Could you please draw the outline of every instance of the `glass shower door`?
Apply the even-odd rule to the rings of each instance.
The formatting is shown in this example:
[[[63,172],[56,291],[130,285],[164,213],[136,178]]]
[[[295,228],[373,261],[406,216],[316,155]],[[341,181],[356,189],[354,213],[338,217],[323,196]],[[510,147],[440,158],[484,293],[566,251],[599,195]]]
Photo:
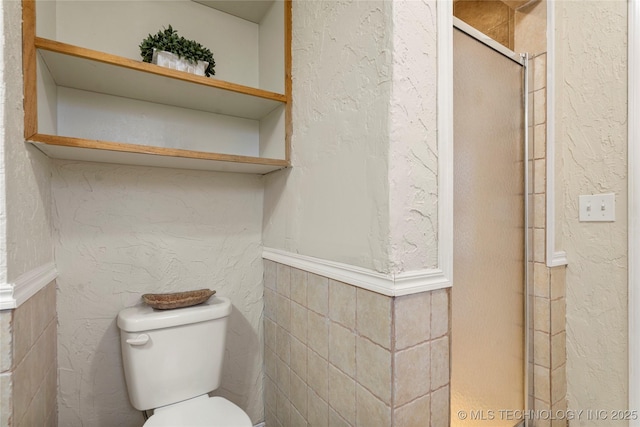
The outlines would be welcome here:
[[[520,422],[515,417],[524,411],[525,369],[524,344],[525,340],[524,301],[525,279],[524,161],[523,66],[490,48],[458,29],[454,29],[454,268],[452,294],[452,335],[451,426],[471,426],[512,427]]]

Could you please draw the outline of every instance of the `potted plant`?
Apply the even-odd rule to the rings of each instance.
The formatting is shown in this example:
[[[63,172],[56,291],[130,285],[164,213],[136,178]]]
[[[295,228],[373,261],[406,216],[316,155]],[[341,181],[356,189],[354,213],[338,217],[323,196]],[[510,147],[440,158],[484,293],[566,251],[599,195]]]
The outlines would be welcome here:
[[[154,35],[149,34],[139,45],[143,61],[178,70],[208,76],[215,75],[215,62],[211,51],[197,42],[192,40],[188,40],[181,36],[180,37],[170,24],[168,27]]]

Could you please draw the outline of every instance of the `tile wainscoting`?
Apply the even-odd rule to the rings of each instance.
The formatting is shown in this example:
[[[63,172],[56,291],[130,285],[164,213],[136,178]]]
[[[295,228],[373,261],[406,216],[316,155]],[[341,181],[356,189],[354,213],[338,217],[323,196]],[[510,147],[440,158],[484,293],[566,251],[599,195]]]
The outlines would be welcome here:
[[[449,289],[442,289],[398,297],[391,297],[272,261],[264,260],[265,411],[267,427],[306,426],[414,426],[447,427],[449,423]]]
[[[56,284],[54,280],[15,309],[0,311],[0,325],[1,330],[0,361],[1,368],[0,379],[0,425],[8,427],[57,426],[56,396],[57,392],[57,368],[56,345],[57,341]]]

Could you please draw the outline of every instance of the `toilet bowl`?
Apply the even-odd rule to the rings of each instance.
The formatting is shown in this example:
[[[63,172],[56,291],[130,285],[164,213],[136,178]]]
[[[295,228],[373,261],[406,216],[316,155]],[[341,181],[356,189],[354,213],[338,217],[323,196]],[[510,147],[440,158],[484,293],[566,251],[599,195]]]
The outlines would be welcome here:
[[[233,403],[221,397],[209,397],[208,393],[219,387],[224,356],[227,320],[231,310],[230,299],[222,297],[212,297],[207,302],[195,306],[170,310],[156,310],[146,305],[127,308],[118,313],[117,323],[120,330],[124,372],[130,401],[135,408],[142,411],[154,409],[154,414],[145,422],[144,427],[194,427],[198,426],[217,427],[252,427],[251,420],[245,412]]]

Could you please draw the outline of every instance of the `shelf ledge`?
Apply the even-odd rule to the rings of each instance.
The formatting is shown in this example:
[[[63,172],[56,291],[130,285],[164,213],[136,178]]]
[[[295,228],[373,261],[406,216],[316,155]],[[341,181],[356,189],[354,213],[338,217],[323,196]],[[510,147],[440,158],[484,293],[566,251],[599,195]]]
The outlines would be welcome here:
[[[245,173],[264,174],[291,166],[286,160],[205,152],[130,144],[85,139],[42,134],[36,134],[27,139],[37,148],[51,158],[132,165],[190,169]]]
[[[287,99],[285,95],[211,78],[203,77],[97,51],[42,38],[36,36],[35,45],[46,64],[56,84],[60,86],[186,108],[243,118],[258,120],[264,117],[280,105],[286,104]]]

